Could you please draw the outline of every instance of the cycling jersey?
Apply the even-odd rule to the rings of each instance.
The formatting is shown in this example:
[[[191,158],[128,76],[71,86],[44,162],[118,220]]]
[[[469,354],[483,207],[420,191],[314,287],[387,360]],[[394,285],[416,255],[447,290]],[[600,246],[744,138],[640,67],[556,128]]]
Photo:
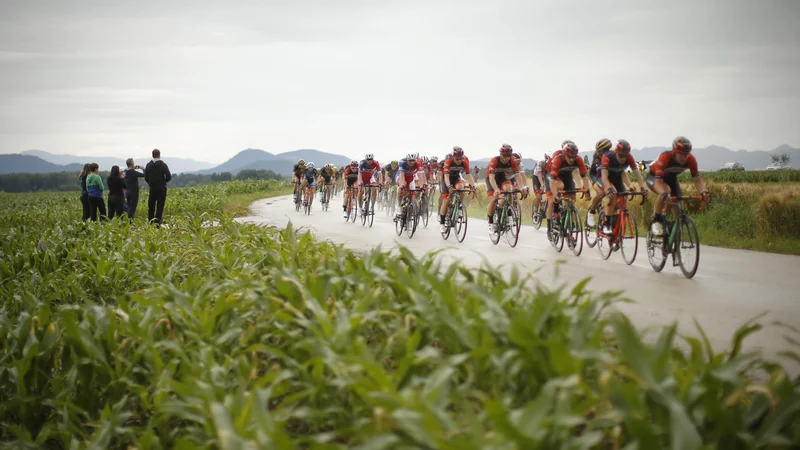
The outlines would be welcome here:
[[[510,157],[508,163],[503,163],[500,156],[495,156],[490,161],[486,169],[486,183],[487,193],[492,193],[494,190],[490,182],[490,177],[494,176],[496,184],[502,189],[502,186],[507,183],[513,185],[515,184],[514,175],[520,172],[518,163],[514,157]]]
[[[450,183],[451,187],[455,186],[459,183],[463,183],[462,173],[470,174],[470,164],[468,159],[465,155],[459,162],[453,157],[443,162],[442,177],[440,184],[440,189],[443,196],[449,196],[449,189],[445,180],[447,179]]]
[[[539,180],[539,176],[544,170],[545,164],[545,160],[540,160],[535,163],[533,171],[533,183],[534,189],[538,191],[542,189],[542,185]],[[543,179],[547,177],[543,177]]]
[[[667,177],[677,177],[677,175],[687,170],[691,173],[692,177],[696,177],[700,175],[696,159],[693,154],[689,154],[685,165],[679,164],[675,159],[672,151],[668,150],[660,154],[657,160],[652,163],[648,172],[654,175],[656,179],[663,179]]]
[[[330,183],[332,178],[334,174],[333,170],[325,169],[323,168],[319,173],[319,175],[323,177],[326,183]]]
[[[375,178],[375,174],[380,172],[381,168],[377,160],[372,160],[370,163],[366,160],[362,160],[359,164],[359,172],[361,176],[362,183],[367,184],[374,182]]]
[[[595,178],[600,176],[599,172],[598,170],[602,162],[604,155],[608,152],[598,154],[596,151],[593,156],[589,171],[590,176],[593,181]]]
[[[414,179],[417,173],[422,171],[423,165],[421,160],[417,159],[414,165],[410,165],[408,160],[404,158],[400,160],[396,177],[396,182],[399,178],[400,174],[403,174],[406,184],[410,184]]]
[[[299,179],[302,177],[306,169],[306,165],[300,166],[299,164],[295,164],[293,168],[293,172],[295,176]]]
[[[316,168],[310,169],[311,168],[306,168],[306,169],[303,176],[310,181],[312,181],[316,179],[319,174],[318,170]]]
[[[563,150],[559,149],[554,152],[546,163],[545,168],[546,173],[550,173],[552,163],[555,158],[563,153]]]
[[[632,155],[628,154],[625,161],[620,163],[615,152],[609,151],[602,156],[601,163],[599,170],[601,174],[604,170],[608,172],[608,180],[618,192],[626,192],[625,185],[622,178],[625,174],[626,170],[629,166],[632,170],[638,168]],[[598,175],[599,179],[602,175]]]
[[[433,180],[433,176],[438,169],[439,171],[439,163],[437,162],[430,162],[427,164],[426,173],[426,177],[428,178],[428,182]]]
[[[571,164],[566,160],[566,155],[560,154],[551,161],[549,174],[551,179],[561,179],[562,183],[567,178],[572,179],[572,172],[577,169],[582,177],[587,175],[587,170],[583,159],[578,156],[575,157],[575,161]]]
[[[348,187],[356,183],[358,179],[359,173],[358,169],[351,166],[347,166],[343,172],[343,178],[346,179]]]
[[[384,171],[385,179],[388,180],[394,180],[399,170],[399,165],[397,169],[393,169],[390,165],[384,167]]]

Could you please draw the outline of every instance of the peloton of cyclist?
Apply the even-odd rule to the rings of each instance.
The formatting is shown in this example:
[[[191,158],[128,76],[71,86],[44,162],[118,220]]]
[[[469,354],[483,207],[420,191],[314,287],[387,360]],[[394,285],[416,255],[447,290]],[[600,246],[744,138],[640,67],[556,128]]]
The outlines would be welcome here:
[[[329,198],[331,194],[330,190],[333,183],[334,169],[332,164],[326,164],[319,172],[319,181],[323,183],[323,196],[322,203],[326,202],[326,198]]]
[[[365,154],[365,159],[360,162],[359,167],[359,172],[360,176],[359,183],[359,190],[358,199],[360,205],[363,200],[364,185],[377,183],[382,185],[383,177],[380,165],[377,160],[375,160],[372,153]],[[377,197],[377,187],[372,187],[371,197],[372,199],[370,207],[373,208]]]
[[[704,203],[709,201],[709,194],[699,172],[696,158],[691,154],[692,144],[685,136],[678,136],[673,140],[672,149],[661,153],[657,159],[650,166],[646,182],[650,190],[658,195],[655,204],[652,231],[653,235],[658,236],[663,235],[663,225],[665,221],[665,208],[670,196],[681,197],[681,189],[677,178],[680,173],[689,170],[696,188],[702,194]],[[677,210],[676,206],[673,211]]]
[[[474,180],[470,171],[469,159],[466,157],[462,148],[458,146],[454,146],[452,152],[452,157],[444,161],[441,176],[440,189],[441,193],[440,200],[440,227],[442,233],[446,232],[445,216],[449,202],[449,191],[454,185],[456,189],[462,189],[465,181],[463,174],[466,174],[466,181],[468,181],[470,189],[474,188]]]
[[[316,180],[318,176],[318,171],[315,167],[314,162],[309,162],[303,174],[303,186],[308,188],[311,192],[310,193],[310,198],[314,199],[313,198],[314,193],[313,192],[316,185]],[[304,197],[303,202],[303,206],[307,206],[307,201]]]

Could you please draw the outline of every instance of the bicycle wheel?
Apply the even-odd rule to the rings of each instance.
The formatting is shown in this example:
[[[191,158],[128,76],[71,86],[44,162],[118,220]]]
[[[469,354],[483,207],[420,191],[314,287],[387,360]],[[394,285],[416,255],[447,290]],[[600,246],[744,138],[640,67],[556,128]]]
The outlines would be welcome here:
[[[597,244],[598,235],[597,237],[598,224],[597,219],[600,217],[593,217],[595,224],[590,226],[588,223],[589,218],[591,214],[587,211],[585,221],[584,232],[586,243],[589,248],[593,248]],[[597,216],[597,214],[594,215]]]
[[[638,249],[638,233],[637,224],[634,216],[631,211],[625,209],[620,218],[624,221],[620,224],[621,227],[619,245],[623,258],[623,259],[627,265],[631,265],[635,260]]]
[[[298,188],[295,194],[295,201],[296,211],[298,212],[300,211],[302,199],[301,190]]]
[[[611,242],[611,237],[604,234],[600,231],[602,228],[602,224],[605,223],[605,213],[601,211],[598,215],[598,219],[597,226],[598,229],[596,241],[596,245],[602,258],[606,260],[609,258],[613,250]]]
[[[444,240],[448,239],[452,229],[455,225],[454,218],[456,216],[454,213],[454,206],[451,202],[448,206],[446,213],[446,222],[447,226],[445,227],[445,231],[439,232]]]
[[[532,223],[535,229],[539,230],[541,226],[543,219],[545,216],[545,211],[541,208],[541,204],[539,209],[538,211],[534,209],[532,213]]]
[[[309,196],[309,192],[307,190],[306,196],[306,200],[305,211],[306,215],[310,215],[311,210],[311,206],[314,196],[312,192]]]
[[[361,222],[362,226],[366,226],[367,216],[368,212],[369,214],[370,206],[370,194],[368,189],[363,198],[363,202],[361,206],[362,211],[361,214]]]
[[[358,213],[358,204],[357,197],[354,193],[350,200],[350,204],[351,210],[349,218],[352,223],[355,223]]]
[[[372,227],[374,222],[375,210],[375,205],[371,203],[370,202],[370,207],[368,215],[367,214],[366,218],[367,223],[368,221],[369,227]]]
[[[418,225],[419,217],[419,210],[417,205],[415,201],[411,201],[410,205],[407,209],[407,217],[406,232],[409,238],[412,238],[416,231]]]
[[[456,218],[455,221],[456,237],[459,243],[463,242],[466,236],[467,230],[467,224],[468,220],[466,204],[460,203],[458,209],[455,214]]]
[[[493,244],[496,245],[499,243],[502,226],[505,226],[501,222],[501,216],[500,211],[502,207],[497,206],[495,210],[494,217],[494,224],[493,231],[490,231],[490,239]]]
[[[681,224],[677,239],[676,248],[678,252],[680,268],[685,277],[691,278],[695,275],[699,265],[700,249],[699,238],[696,227],[692,219],[686,215],[681,218]]]
[[[401,216],[395,219],[396,235],[401,236],[403,232],[406,225],[406,214],[405,210],[406,206],[404,201],[399,206],[402,212]]]
[[[580,256],[583,245],[583,228],[580,214],[573,204],[569,210],[569,229],[567,234],[568,244],[569,247],[575,256]]]
[[[668,237],[660,236],[654,236],[652,233],[652,227],[655,219],[651,219],[648,223],[646,235],[646,248],[649,261],[654,271],[659,272],[664,268],[666,261],[667,253],[665,250],[665,242]]]
[[[507,226],[506,237],[508,244],[513,248],[517,245],[519,236],[521,221],[520,215],[516,206],[517,202],[514,202],[507,210],[508,215],[506,219]]]
[[[427,228],[430,214],[429,213],[429,209],[428,202],[429,201],[425,200],[421,202],[419,209],[419,211],[420,217],[425,228]]]
[[[564,237],[562,229],[563,212],[560,206],[555,208],[553,219],[548,221],[548,237],[552,246],[559,252],[562,251],[564,243]]]

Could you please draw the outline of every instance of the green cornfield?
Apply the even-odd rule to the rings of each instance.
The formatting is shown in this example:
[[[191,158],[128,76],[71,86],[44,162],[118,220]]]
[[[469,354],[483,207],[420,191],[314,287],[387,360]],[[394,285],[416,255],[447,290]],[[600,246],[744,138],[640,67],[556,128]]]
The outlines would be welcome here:
[[[777,170],[775,171],[727,171],[703,172],[702,177],[706,180],[722,183],[793,183],[800,182],[800,170]],[[688,172],[684,172],[679,177],[679,181],[687,183],[691,181],[691,177]]]
[[[797,448],[800,443],[800,389],[780,361],[742,351],[742,341],[765,325],[755,320],[741,325],[726,349],[713,349],[700,330],[684,337],[672,325],[646,335],[614,308],[619,294],[588,292],[586,280],[562,290],[546,290],[525,274],[486,265],[479,272],[457,265],[439,266],[430,255],[420,258],[402,248],[390,254],[379,249],[360,254],[295,231],[238,223],[222,209],[229,195],[258,192],[273,193],[286,187],[281,182],[241,181],[170,190],[163,228],[122,221],[82,223],[76,193],[0,194],[0,446],[5,448],[270,449],[590,449],[692,449]],[[786,325],[786,333],[797,341],[797,331]],[[785,352],[784,357],[800,361],[797,352]]]

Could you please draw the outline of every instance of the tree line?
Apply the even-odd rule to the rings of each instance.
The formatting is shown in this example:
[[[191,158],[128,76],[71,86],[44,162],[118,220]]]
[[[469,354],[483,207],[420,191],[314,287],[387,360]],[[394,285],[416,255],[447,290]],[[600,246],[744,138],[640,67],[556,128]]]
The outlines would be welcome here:
[[[71,172],[58,172],[56,173],[27,173],[5,174],[0,175],[0,191],[17,193],[26,192],[49,191],[81,191],[77,173]],[[284,177],[270,170],[260,170],[248,169],[238,172],[236,176],[229,172],[206,174],[194,174],[190,173],[174,174],[170,183],[170,187],[189,187],[223,181],[256,179],[257,180],[280,180]],[[103,180],[107,179],[109,172],[99,172]]]

